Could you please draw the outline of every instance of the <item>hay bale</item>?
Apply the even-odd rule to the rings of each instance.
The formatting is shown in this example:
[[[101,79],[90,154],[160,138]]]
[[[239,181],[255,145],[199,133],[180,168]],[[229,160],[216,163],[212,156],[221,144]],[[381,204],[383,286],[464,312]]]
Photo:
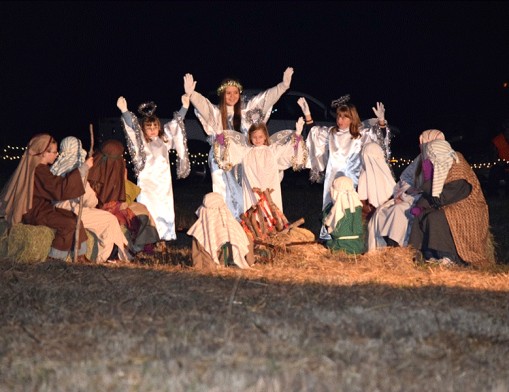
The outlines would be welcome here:
[[[55,235],[53,230],[48,227],[44,226],[27,225],[19,223],[12,226],[8,234],[7,258],[23,262],[34,262],[46,260],[53,240]]]
[[[8,227],[9,227],[7,222],[5,219],[1,219],[0,222],[0,259],[4,259],[7,258],[8,240]]]
[[[310,230],[300,227],[293,227],[288,233],[290,242],[310,242],[315,241],[315,236]]]

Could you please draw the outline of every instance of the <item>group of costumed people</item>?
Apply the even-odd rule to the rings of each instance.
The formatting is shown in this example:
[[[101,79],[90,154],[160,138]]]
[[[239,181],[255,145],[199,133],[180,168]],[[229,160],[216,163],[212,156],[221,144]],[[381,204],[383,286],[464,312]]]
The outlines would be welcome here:
[[[336,126],[315,125],[306,98],[297,99],[304,116],[296,120],[295,129],[283,130],[270,135],[267,126],[273,106],[290,87],[294,68],[284,70],[281,83],[248,99],[243,98],[243,86],[236,79],[225,79],[217,90],[219,101],[216,106],[196,90],[196,82],[191,74],[185,74],[181,107],[164,126],[155,114],[155,102],[142,103],[138,108],[140,118],[128,109],[127,100],[121,96],[117,100],[127,147],[137,180],[136,185],[128,180],[123,143],[116,140],[105,141],[98,152],[88,158],[79,138],[67,137],[58,145],[51,135],[41,134],[32,138],[16,170],[0,195],[0,213],[11,226],[17,223],[48,226],[56,232],[48,257],[66,260],[73,252],[73,240],[79,223],[79,259],[85,261],[86,229],[97,238],[99,250],[95,262],[111,259],[132,260],[139,251],[149,251],[156,244],[176,240],[175,217],[169,150],[177,151],[177,176],[184,179],[191,172],[185,127],[185,117],[191,102],[211,145],[208,160],[212,181],[212,191],[204,196],[203,203],[197,210],[197,220],[186,233],[193,238],[192,257],[194,266],[211,268],[226,265],[248,268],[253,265],[253,237],[242,223],[242,217],[270,193],[271,202],[282,215],[283,205],[280,184],[285,170],[310,169],[310,181],[323,183],[322,226],[318,236],[320,241],[333,251],[360,254],[389,246],[413,246],[427,260],[449,265],[484,265],[490,261],[486,247],[488,235],[488,208],[476,176],[461,154],[453,150],[440,130],[427,130],[420,135],[420,154],[403,172],[397,182],[390,166],[392,131],[385,117],[385,107],[380,101],[372,108],[375,117],[362,121],[348,94],[331,103],[336,112]]]

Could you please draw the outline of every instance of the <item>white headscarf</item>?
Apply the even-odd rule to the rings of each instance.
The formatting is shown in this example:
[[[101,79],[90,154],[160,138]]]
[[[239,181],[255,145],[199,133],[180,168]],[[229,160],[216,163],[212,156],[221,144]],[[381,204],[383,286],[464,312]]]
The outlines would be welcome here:
[[[223,196],[214,192],[210,192],[204,196],[202,205],[197,209],[198,220],[192,225],[187,234],[194,237],[200,243],[213,259],[216,264],[220,265],[217,253],[220,247],[227,242],[231,242],[233,253],[233,257],[235,264],[241,268],[250,268],[245,258],[249,251],[249,241],[245,232],[241,225],[234,217],[226,205]]]
[[[351,213],[354,213],[357,206],[363,206],[358,195],[354,188],[354,184],[352,179],[346,176],[342,176],[335,179],[330,190],[333,205],[329,213],[325,219],[324,224],[327,226],[329,234],[333,232],[337,224],[344,216],[346,210],[350,210]]]
[[[81,141],[75,137],[70,136],[63,139],[60,144],[59,155],[56,161],[51,166],[50,170],[55,175],[62,176],[79,167],[86,161],[87,152],[82,147]]]
[[[393,177],[390,169],[386,161],[382,148],[376,143],[371,142],[364,145],[361,152],[361,158],[362,166],[358,184],[358,193],[361,200],[366,200],[376,208],[388,200],[393,194],[396,183]]]
[[[424,153],[424,159],[429,159],[433,165],[432,195],[434,197],[438,197],[442,192],[445,180],[450,169],[454,161],[458,164],[459,159],[456,153],[447,141],[443,140],[435,140],[427,143]]]

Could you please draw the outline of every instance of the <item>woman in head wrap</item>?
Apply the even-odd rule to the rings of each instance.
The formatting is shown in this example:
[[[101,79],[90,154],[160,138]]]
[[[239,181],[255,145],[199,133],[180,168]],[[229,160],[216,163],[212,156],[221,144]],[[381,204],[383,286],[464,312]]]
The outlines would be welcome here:
[[[422,252],[424,257],[429,260],[436,260],[445,265],[461,264],[466,263],[477,266],[483,266],[491,262],[492,258],[487,253],[486,245],[488,240],[488,208],[477,177],[460,152],[455,152],[446,140],[435,140],[428,143],[424,149],[423,156],[423,173],[425,180],[421,197],[412,211],[415,216],[410,237],[409,244]]]
[[[354,188],[354,184],[352,179],[346,176],[341,176],[334,180],[330,191],[332,202],[327,205],[323,212],[323,223],[332,239],[326,241],[326,246],[333,251],[342,250],[350,254],[360,254],[364,252],[364,240],[362,218],[362,204],[357,193]]]
[[[240,224],[234,217],[231,212],[227,207],[223,197],[219,193],[211,192],[204,196],[202,205],[197,210],[198,219],[188,231],[187,234],[193,237],[192,252],[193,266],[201,268],[213,269],[222,266],[227,266],[231,263],[240,268],[249,268],[250,264],[254,264],[254,258],[251,244],[246,233]]]
[[[103,209],[115,215],[120,225],[124,226],[130,231],[129,246],[133,253],[137,253],[142,250],[150,251],[159,239],[154,220],[145,205],[137,202],[127,202],[128,196],[125,190],[134,191],[138,187],[127,179],[127,171],[124,156],[124,145],[118,140],[111,139],[104,142],[100,150],[94,154],[95,164],[88,176],[88,180],[98,199],[98,207]]]
[[[47,226],[55,230],[55,236],[48,257],[64,260],[70,255],[74,242],[77,218],[75,214],[69,211],[55,207],[52,201],[76,198],[84,194],[82,176],[86,175],[93,164],[93,158],[87,159],[80,167],[73,170],[65,177],[57,176],[51,173],[49,165],[53,164],[58,155],[57,144],[56,140],[49,134],[38,134],[31,139],[14,173],[2,191],[0,197],[0,216],[4,216],[10,226],[19,223]],[[87,235],[82,223],[80,221],[78,262],[89,262],[85,256]]]
[[[128,243],[115,216],[107,211],[96,208],[98,200],[94,191],[87,181],[85,187],[85,193],[82,199],[82,213],[81,217],[84,227],[92,232],[95,236],[97,240],[98,250],[96,259],[93,261],[102,262],[108,261],[116,244],[118,251],[118,259],[126,261],[132,259],[126,248]],[[74,137],[66,137],[61,141],[60,146],[59,156],[51,167],[51,172],[56,175],[63,177],[76,168],[82,165],[86,158],[87,153],[82,147],[81,141]],[[54,206],[71,211],[78,214],[79,210],[80,198],[56,202]]]
[[[373,250],[387,246],[406,246],[408,242],[413,216],[410,211],[420,197],[420,188],[423,182],[422,173],[422,152],[428,142],[435,140],[445,140],[445,136],[441,131],[434,129],[423,131],[419,138],[419,144],[421,152],[405,169],[402,173],[399,180],[394,188],[393,197],[377,208],[369,222],[368,227],[368,251]]]

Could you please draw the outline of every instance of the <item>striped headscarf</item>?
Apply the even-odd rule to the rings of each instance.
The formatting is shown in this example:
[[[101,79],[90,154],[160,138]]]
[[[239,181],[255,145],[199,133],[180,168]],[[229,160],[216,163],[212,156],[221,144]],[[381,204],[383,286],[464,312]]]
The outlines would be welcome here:
[[[456,153],[447,141],[443,140],[434,140],[427,144],[424,154],[424,159],[429,159],[433,165],[432,196],[437,198],[441,193],[447,176],[450,169],[454,162],[458,163],[459,159]]]
[[[354,213],[357,206],[362,206],[359,196],[355,190],[353,180],[346,176],[342,176],[335,179],[330,190],[333,203],[332,207],[324,222],[325,226],[327,226],[329,234],[333,232],[337,224],[344,216],[346,210],[350,210],[351,213]]]
[[[443,132],[439,130],[435,129],[428,129],[430,130],[423,131],[419,137],[419,142],[421,146],[433,140],[445,140],[445,136]]]
[[[81,166],[86,161],[87,152],[82,147],[81,141],[75,137],[71,136],[63,139],[60,144],[58,159],[52,164],[50,170],[55,175],[64,176],[71,171]]]

